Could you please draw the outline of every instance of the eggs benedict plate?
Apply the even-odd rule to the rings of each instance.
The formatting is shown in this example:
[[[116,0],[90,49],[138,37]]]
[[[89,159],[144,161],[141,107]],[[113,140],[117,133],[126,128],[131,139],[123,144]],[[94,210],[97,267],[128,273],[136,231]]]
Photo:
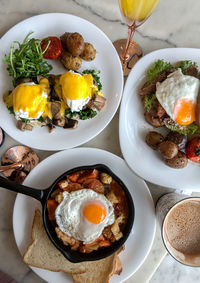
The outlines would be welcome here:
[[[12,137],[19,142],[31,147],[43,150],[61,150],[71,148],[85,143],[96,136],[106,127],[113,117],[117,110],[122,96],[123,78],[121,64],[116,51],[111,42],[101,30],[91,23],[78,17],[62,13],[60,14],[48,14],[40,15],[25,20],[10,29],[2,38],[2,42],[0,48],[0,102],[0,126]],[[43,76],[49,81],[42,84],[41,79],[35,77],[33,82],[41,88],[45,89],[41,99],[42,102],[37,110],[35,104],[40,98],[34,99],[34,95],[32,95],[32,105],[22,105],[17,95],[17,100],[7,99],[5,94],[9,89],[15,95],[7,94],[11,98],[16,95],[15,90],[16,86],[12,87],[12,79],[9,75],[3,60],[9,52],[12,42],[15,41],[23,42],[25,35],[29,34],[33,31],[29,38],[42,39],[48,36],[54,36],[59,38],[64,32],[77,32],[81,34],[86,42],[92,43],[96,50],[96,58],[92,61],[87,61],[83,60],[79,73],[64,74],[68,72],[58,59],[54,60],[46,60],[52,67],[51,72],[52,76]],[[99,75],[102,85],[102,90],[97,90],[98,86],[94,83],[92,78],[93,74],[87,73],[83,73],[86,70],[91,70],[100,71]],[[73,81],[76,85],[72,94],[72,86],[66,93],[65,85]],[[16,91],[20,91],[25,88],[20,86]],[[30,87],[25,83],[31,83],[24,80],[25,86]],[[8,106],[10,111],[14,115],[9,115]],[[20,131],[16,126],[20,127],[24,131]],[[49,130],[54,132],[49,135]],[[18,114],[17,108],[21,109]],[[49,127],[42,127],[45,125]]]

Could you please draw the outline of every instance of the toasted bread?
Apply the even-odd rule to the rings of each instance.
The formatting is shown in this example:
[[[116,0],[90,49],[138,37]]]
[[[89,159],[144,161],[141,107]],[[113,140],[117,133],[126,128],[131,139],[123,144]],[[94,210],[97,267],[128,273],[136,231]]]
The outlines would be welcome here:
[[[82,273],[86,270],[85,266],[81,263],[71,263],[62,255],[60,251],[55,248],[55,247],[49,239],[45,231],[42,220],[41,212],[36,209],[32,229],[32,242],[27,249],[24,255],[23,259],[24,263],[36,267],[46,269],[52,271],[57,272],[61,271],[67,273]]]
[[[114,274],[120,274],[121,270],[118,269],[120,261],[118,256],[116,252],[115,254],[112,255],[99,261],[85,262],[82,263],[86,270],[86,272],[81,274],[72,274],[73,279],[74,283],[105,283],[109,282],[110,277]]]

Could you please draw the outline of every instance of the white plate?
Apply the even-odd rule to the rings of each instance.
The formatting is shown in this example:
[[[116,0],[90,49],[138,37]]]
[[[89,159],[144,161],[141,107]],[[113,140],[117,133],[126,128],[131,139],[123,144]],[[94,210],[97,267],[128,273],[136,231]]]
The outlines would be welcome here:
[[[76,148],[57,153],[49,157],[36,166],[34,170],[27,177],[24,184],[30,186],[37,188],[45,188],[51,185],[57,177],[69,169],[77,166],[86,165],[92,165],[99,163],[103,163],[112,169],[115,174],[119,176],[129,189],[133,199],[135,207],[135,219],[132,232],[125,244],[125,250],[120,255],[123,267],[123,271],[120,276],[113,276],[110,282],[122,282],[131,276],[139,267],[142,264],[150,250],[154,238],[155,230],[155,212],[152,198],[148,188],[144,181],[139,178],[129,169],[124,160],[113,154],[99,149],[85,148]],[[36,200],[18,193],[15,204],[13,215],[13,226],[16,242],[20,252],[23,255],[27,247],[31,242],[31,228],[35,209],[40,207],[40,203]],[[49,282],[53,283],[57,282],[61,283],[72,282],[71,276],[63,273],[56,273],[37,268],[32,268],[40,277]]]
[[[72,15],[59,13],[53,13],[51,14],[43,14],[29,18],[19,23],[9,30],[0,40],[0,104],[0,126],[12,137],[16,140],[28,146],[43,150],[59,150],[71,148],[82,144],[90,140],[102,131],[112,119],[119,105],[121,99],[123,84],[123,75],[120,61],[117,53],[111,42],[105,34],[97,27],[91,23],[81,18]],[[13,115],[9,114],[7,109],[2,100],[3,93],[8,90],[13,88],[12,83],[12,79],[8,74],[6,67],[2,62],[4,56],[9,53],[10,46],[13,40],[17,40],[22,42],[26,35],[33,30],[32,37],[41,38],[52,35],[59,36],[66,32],[79,32],[83,37],[85,41],[93,44],[97,51],[95,60],[88,62],[84,61],[80,70],[89,69],[101,70],[100,76],[103,87],[102,91],[107,100],[106,105],[102,111],[97,116],[90,120],[84,121],[80,121],[77,129],[73,130],[58,128],[53,133],[49,134],[47,127],[35,127],[32,132],[27,131],[23,132],[16,128],[16,121]],[[67,72],[58,60],[48,60],[53,67],[51,73],[58,74]]]
[[[200,191],[199,179],[200,167],[196,164],[189,163],[184,169],[173,169],[165,165],[159,153],[151,149],[145,142],[146,133],[150,130],[155,129],[145,121],[144,114],[144,109],[138,91],[146,80],[146,71],[157,59],[163,59],[172,63],[182,60],[191,60],[197,62],[200,68],[200,49],[184,48],[170,48],[168,49],[163,49],[155,51],[143,57],[135,66],[130,73],[126,83],[120,110],[120,123],[119,127],[120,135],[120,144],[123,155],[128,164],[136,174],[146,180],[158,185],[160,185],[180,190]]]

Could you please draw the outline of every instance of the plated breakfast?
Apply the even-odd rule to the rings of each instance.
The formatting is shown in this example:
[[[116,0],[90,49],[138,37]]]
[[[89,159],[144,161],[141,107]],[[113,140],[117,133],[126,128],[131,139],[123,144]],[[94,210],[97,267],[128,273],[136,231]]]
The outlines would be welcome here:
[[[115,251],[112,255],[98,261],[86,261],[74,264],[64,260],[63,256],[53,245],[44,231],[41,219],[40,213],[35,211],[40,208],[39,202],[22,194],[18,194],[15,205],[13,217],[13,225],[16,242],[24,260],[40,277],[49,282],[59,282],[61,283],[72,282],[72,275],[75,282],[94,282],[96,278],[102,278],[101,282],[104,283],[109,278],[111,283],[116,283],[124,281],[133,274],[142,263],[149,251],[153,240],[155,229],[155,215],[153,201],[147,187],[144,182],[133,174],[122,159],[108,152],[102,150],[89,148],[77,148],[59,152],[42,161],[27,177],[24,184],[30,187],[44,188],[50,186],[58,176],[63,174],[63,170],[67,170],[78,166],[87,165],[104,162],[105,165],[110,167],[115,174],[129,187],[132,198],[136,200],[135,207],[136,216],[135,217],[133,229],[125,243],[125,250],[119,253],[119,256]],[[84,253],[77,251],[73,251],[69,245],[67,246],[63,244],[63,248],[78,253],[80,258],[92,257],[94,254],[101,253],[105,255],[105,249],[109,249],[112,245],[116,246],[123,238],[121,238],[107,247],[103,247],[88,253]],[[91,206],[91,201],[84,202],[81,206],[86,209],[85,214],[88,218],[88,208],[98,208],[100,199]],[[119,266],[119,258],[122,266],[122,272],[118,275],[114,275],[110,278],[111,275],[115,270],[114,266]],[[89,223],[85,216],[82,219],[93,229],[96,224]],[[90,179],[87,178],[87,182],[96,183],[95,179],[100,181],[100,173],[98,178]],[[103,183],[112,180],[103,174]],[[105,188],[105,195],[109,192],[109,184],[104,184]],[[141,222],[143,223],[147,222],[141,230]],[[55,226],[49,221],[55,232]],[[102,212],[103,204],[98,211]],[[96,219],[91,219],[90,214],[89,218],[95,223]],[[140,246],[141,241],[147,244]],[[66,182],[61,185],[64,189]],[[35,218],[33,226],[31,221]],[[70,185],[72,188],[78,185]],[[123,234],[127,233],[122,229]],[[18,223],[19,218],[21,227]],[[69,216],[73,216],[72,212]],[[58,263],[60,259],[60,266]]]
[[[198,190],[199,177],[198,149],[199,123],[198,116],[196,119],[196,105],[198,105],[198,95],[199,79],[198,75],[200,63],[200,52],[198,49],[186,48],[170,48],[155,51],[143,57],[135,66],[130,74],[126,83],[120,111],[120,144],[123,155],[130,167],[141,177],[155,184],[180,190],[189,190],[194,191]]]
[[[0,78],[2,82],[0,86],[0,123],[3,130],[16,140],[30,147],[45,150],[59,150],[71,148],[87,142],[101,132],[109,124],[117,109],[121,99],[123,83],[123,78],[121,64],[116,51],[111,42],[102,31],[88,21],[72,15],[55,13],[39,15],[25,20],[10,29],[2,38],[0,49]],[[26,96],[26,100],[21,98]]]
[[[52,133],[56,125],[65,129],[76,129],[78,124],[78,119],[84,120],[92,118],[97,115],[97,111],[101,111],[105,105],[106,100],[101,91],[102,86],[98,74],[101,71],[89,70],[85,70],[81,73],[76,71],[81,68],[82,58],[86,61],[91,61],[95,59],[96,51],[91,43],[85,43],[81,34],[76,32],[72,33],[65,32],[60,38],[53,36],[49,36],[43,39],[30,38],[31,34],[28,34],[22,43],[14,41],[11,46],[9,54],[4,57],[3,62],[7,64],[8,73],[12,77],[14,89],[6,92],[3,98],[4,102],[11,114],[14,115],[17,121],[16,127],[22,131],[29,130],[31,132],[34,126],[47,126]],[[58,60],[63,64],[66,69],[65,73],[57,75],[49,74],[53,67],[44,59]]]
[[[172,65],[170,62],[158,59],[147,72],[148,81],[145,83],[139,91],[144,108],[144,116],[147,122],[155,128],[164,127],[170,131],[164,136],[160,132],[152,131],[148,132],[146,136],[146,142],[151,148],[160,152],[166,165],[172,168],[179,169],[186,167],[189,159],[194,162],[199,163],[200,159],[200,110],[199,103],[200,99],[199,94],[200,79],[198,66],[197,63],[190,60],[186,60],[180,61]]]

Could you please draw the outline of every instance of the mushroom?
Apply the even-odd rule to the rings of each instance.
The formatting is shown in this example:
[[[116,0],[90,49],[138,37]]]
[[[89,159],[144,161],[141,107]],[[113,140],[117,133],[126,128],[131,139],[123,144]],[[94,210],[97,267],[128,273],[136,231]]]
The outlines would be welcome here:
[[[32,131],[33,127],[32,125],[26,123],[21,121],[22,120],[18,120],[17,123],[17,125],[16,125],[19,130],[23,131],[28,130],[28,131]]]
[[[69,128],[73,129],[77,128],[78,124],[78,121],[73,119],[67,118],[65,116],[65,126],[64,124],[63,128]]]

